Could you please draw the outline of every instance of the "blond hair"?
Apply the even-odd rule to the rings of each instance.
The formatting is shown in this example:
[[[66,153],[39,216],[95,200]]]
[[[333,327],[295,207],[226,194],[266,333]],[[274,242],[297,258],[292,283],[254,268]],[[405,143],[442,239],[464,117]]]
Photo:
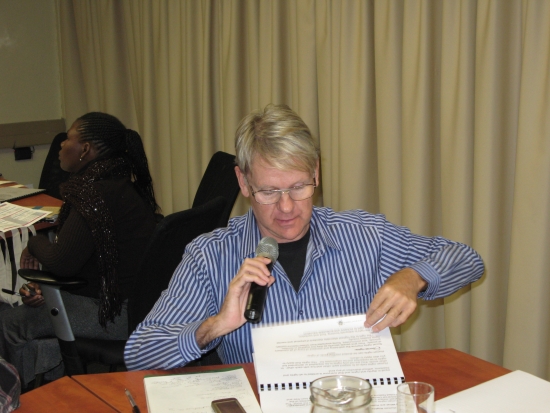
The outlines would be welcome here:
[[[248,174],[255,159],[259,157],[272,166],[281,170],[298,170],[314,174],[319,157],[319,149],[309,129],[302,119],[286,105],[279,105],[269,104],[262,110],[254,111],[242,119],[237,129],[235,137],[236,163],[244,174]]]

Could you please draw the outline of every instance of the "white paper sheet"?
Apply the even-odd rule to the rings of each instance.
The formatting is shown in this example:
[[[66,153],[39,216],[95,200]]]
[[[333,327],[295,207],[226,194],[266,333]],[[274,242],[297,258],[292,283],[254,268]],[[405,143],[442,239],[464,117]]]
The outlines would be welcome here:
[[[50,212],[46,211],[37,210],[5,202],[0,204],[0,231],[4,232],[15,229],[29,226],[47,216]]]
[[[440,400],[435,402],[436,413],[515,413],[519,412],[540,413],[550,413],[550,382],[519,370],[512,372]]]
[[[195,373],[160,376],[148,376],[144,378],[144,385],[149,413],[212,413],[211,403],[213,400],[233,397],[237,398],[247,413],[262,413],[246,374],[242,368],[225,369]]]

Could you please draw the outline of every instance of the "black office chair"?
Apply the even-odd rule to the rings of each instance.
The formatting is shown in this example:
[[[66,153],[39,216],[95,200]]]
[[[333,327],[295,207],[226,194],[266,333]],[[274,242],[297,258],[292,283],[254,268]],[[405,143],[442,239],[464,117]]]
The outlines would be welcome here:
[[[150,311],[164,289],[166,289],[175,269],[180,262],[186,245],[197,236],[211,231],[218,227],[221,216],[225,213],[227,200],[220,196],[200,206],[168,215],[158,224],[147,248],[134,284],[135,288],[129,292],[128,309],[128,325],[130,334]],[[86,363],[97,362],[110,366],[110,371],[115,371],[118,366],[124,366],[123,352],[126,340],[107,340],[75,338],[71,330],[59,290],[65,286],[82,284],[85,280],[78,278],[57,278],[53,274],[42,271],[22,269],[18,273],[26,280],[39,283],[58,339],[67,375],[86,374]],[[193,364],[222,364],[215,352],[212,352],[203,359]]]
[[[67,132],[61,132],[55,136],[50,146],[50,148],[44,163],[39,182],[39,188],[46,189],[46,194],[58,199],[62,199],[59,190],[59,185],[67,180],[68,180],[70,173],[62,170],[60,166],[59,156],[59,152],[61,148],[61,144],[67,137]]]
[[[235,156],[218,150],[211,158],[202,178],[194,198],[192,206],[193,207],[203,204],[217,196],[222,196],[227,199],[227,204],[224,212],[220,219],[219,227],[225,227],[229,219],[232,210],[240,190],[239,184],[234,170],[235,164]]]

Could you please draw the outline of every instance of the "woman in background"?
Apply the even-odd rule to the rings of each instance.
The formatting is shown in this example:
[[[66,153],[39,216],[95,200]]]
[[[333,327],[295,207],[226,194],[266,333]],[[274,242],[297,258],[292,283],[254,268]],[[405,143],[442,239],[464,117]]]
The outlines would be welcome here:
[[[129,290],[148,241],[156,225],[155,213],[160,210],[156,202],[146,156],[138,133],[125,127],[116,117],[104,113],[92,112],[77,119],[69,130],[59,153],[61,168],[71,173],[70,179],[59,187],[64,202],[59,215],[59,225],[54,243],[43,236],[32,237],[21,256],[21,268],[39,269],[39,264],[59,277],[79,276],[87,280],[87,285],[61,292],[74,335],[78,337],[119,340],[128,338],[126,305]],[[32,297],[27,289],[19,289],[24,304],[0,313],[0,355],[17,367],[24,387],[35,378],[35,374],[51,371],[47,379],[53,379],[62,374],[60,353],[57,344],[45,354],[36,354],[38,346],[34,339],[55,336],[38,284],[30,283],[37,293]]]

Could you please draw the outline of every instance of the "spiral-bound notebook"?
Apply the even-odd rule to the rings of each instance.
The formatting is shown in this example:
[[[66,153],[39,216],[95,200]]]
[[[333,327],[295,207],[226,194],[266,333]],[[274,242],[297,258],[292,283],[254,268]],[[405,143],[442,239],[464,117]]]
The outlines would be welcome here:
[[[368,380],[373,387],[371,413],[393,413],[397,412],[396,401],[396,385],[405,381],[404,376],[390,332],[388,328],[378,333],[374,333],[369,329],[364,327],[365,314],[359,315],[272,326],[259,326],[251,329],[254,348],[254,362],[261,405],[263,413],[309,413],[311,408],[309,384],[317,378],[333,375],[346,375],[359,377]]]
[[[47,189],[37,189],[21,187],[11,186],[5,187],[0,187],[0,202],[10,202],[14,201],[34,195],[45,192]]]

